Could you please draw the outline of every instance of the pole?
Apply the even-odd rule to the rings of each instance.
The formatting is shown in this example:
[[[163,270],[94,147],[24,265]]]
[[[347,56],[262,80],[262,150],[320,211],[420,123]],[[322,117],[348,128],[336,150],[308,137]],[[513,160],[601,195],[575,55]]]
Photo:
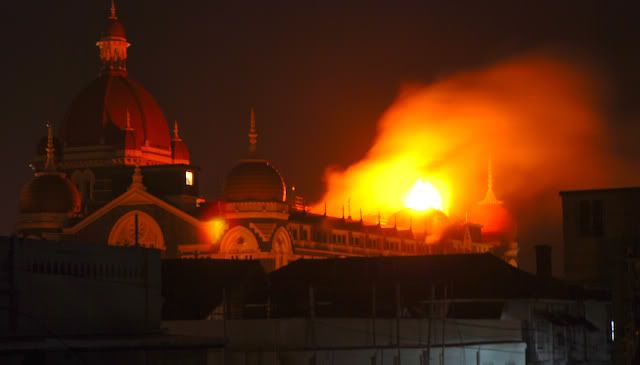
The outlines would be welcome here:
[[[428,303],[428,322],[427,341],[427,345],[426,358],[425,365],[429,365],[431,356],[431,335],[432,331],[431,327],[432,327],[433,304],[435,293],[435,288],[433,284],[431,284],[430,300]]]
[[[373,358],[374,363],[377,363],[377,351],[378,353],[377,344],[377,333],[376,328],[377,310],[376,305],[377,295],[377,291],[376,282],[373,280],[371,288],[371,301],[372,309],[371,307],[372,323],[372,337],[374,350],[374,360]]]
[[[400,320],[402,308],[401,306],[400,291],[400,284],[396,283],[395,293],[396,301],[396,337],[397,359],[397,365],[401,365],[401,359],[400,338]]]
[[[446,351],[445,342],[446,328],[447,306],[447,288],[446,283],[443,288],[443,300],[442,304],[443,308],[442,309],[442,316],[443,314],[442,321],[442,360],[440,364],[445,365],[445,349]]]

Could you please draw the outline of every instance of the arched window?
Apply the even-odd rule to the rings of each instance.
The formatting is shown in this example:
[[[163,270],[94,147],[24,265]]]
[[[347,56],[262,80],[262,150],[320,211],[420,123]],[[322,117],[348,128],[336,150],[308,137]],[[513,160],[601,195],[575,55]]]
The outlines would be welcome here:
[[[161,250],[165,250],[164,236],[162,230],[153,217],[143,211],[135,210],[123,215],[114,225],[109,235],[108,242],[109,245],[124,246],[129,246],[137,244],[143,247],[155,248]]]

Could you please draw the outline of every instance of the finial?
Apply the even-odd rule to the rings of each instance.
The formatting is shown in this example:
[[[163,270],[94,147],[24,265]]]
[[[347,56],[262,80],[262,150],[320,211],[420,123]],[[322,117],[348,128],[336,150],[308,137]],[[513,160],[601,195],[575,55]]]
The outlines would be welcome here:
[[[249,151],[252,156],[256,153],[257,145],[257,139],[258,135],[256,130],[254,109],[252,108],[251,107],[250,126],[250,130],[248,135],[249,139]]]
[[[378,212],[378,216],[377,214],[378,221],[377,224],[379,228],[381,225],[381,215],[379,210]]]
[[[53,123],[49,121],[46,122],[47,132],[47,140],[46,155],[46,159],[45,163],[44,170],[49,171],[55,171],[55,149],[53,135]]]
[[[348,220],[350,221],[352,220],[351,213],[351,206],[350,201],[351,203],[351,198],[349,198],[347,202],[347,206]]]
[[[483,200],[478,204],[501,204],[502,202],[497,199],[493,190],[493,179],[492,166],[492,162],[491,157],[488,161],[487,184],[487,191]]]
[[[327,215],[327,204],[325,200],[324,205],[324,214],[323,214],[325,218]]]
[[[397,212],[394,216],[394,229],[397,230]]]
[[[181,139],[179,135],[179,125],[177,120],[174,121],[173,134],[173,140],[176,141],[181,141]]]
[[[146,190],[146,189],[143,184],[143,178],[141,170],[139,165],[135,165],[134,172],[133,172],[131,185],[129,186],[129,190],[134,189],[139,189]]]
[[[360,223],[363,223],[363,217],[362,208],[359,209],[360,215]]]
[[[113,0],[111,0],[110,14],[109,19],[117,19],[116,12],[115,1]]]
[[[127,131],[131,131],[134,129],[131,126],[131,117],[129,109],[127,107],[126,114],[126,129]]]
[[[345,218],[345,209],[344,204],[343,202],[342,209],[342,219],[344,222]]]

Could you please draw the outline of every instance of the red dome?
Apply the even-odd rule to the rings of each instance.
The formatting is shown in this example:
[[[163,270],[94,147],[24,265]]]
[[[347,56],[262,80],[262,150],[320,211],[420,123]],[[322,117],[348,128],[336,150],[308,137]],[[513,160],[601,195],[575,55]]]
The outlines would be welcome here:
[[[23,188],[20,194],[20,213],[62,213],[72,215],[80,211],[81,200],[79,192],[73,184],[64,175],[57,173],[47,173],[38,175]]]
[[[492,236],[513,237],[516,232],[516,226],[515,221],[510,213],[503,204],[499,203],[491,204],[485,204],[479,203],[472,211],[469,218],[472,223],[481,224],[482,226],[482,233],[486,236]]]
[[[146,146],[161,149],[171,153],[171,142],[168,126],[163,112],[151,94],[140,84],[120,74],[106,73],[95,80],[77,95],[65,116],[63,127],[63,139],[66,147],[83,147],[101,145],[109,145],[117,148]],[[133,131],[133,138],[127,135],[128,125]]]
[[[224,200],[229,201],[269,201],[284,202],[286,199],[286,188],[284,180],[277,170],[267,161],[261,160],[248,160],[242,161],[231,170],[226,178],[224,189]]]
[[[125,29],[122,23],[116,18],[109,18],[107,22],[106,28],[103,37],[121,38],[126,39]]]

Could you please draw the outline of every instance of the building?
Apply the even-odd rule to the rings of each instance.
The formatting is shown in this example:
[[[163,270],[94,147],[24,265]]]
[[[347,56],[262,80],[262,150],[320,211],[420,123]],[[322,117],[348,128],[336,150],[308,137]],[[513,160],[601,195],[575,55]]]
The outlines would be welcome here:
[[[179,336],[169,334],[161,328],[161,309],[163,300],[161,296],[160,255],[158,250],[139,247],[118,247],[70,242],[23,240],[12,237],[0,237],[0,338],[0,364],[102,364],[106,363],[135,364],[151,363],[203,365],[220,354],[223,345],[220,339],[205,338],[200,336]]]
[[[632,364],[640,362],[638,321],[640,320],[640,283],[639,279],[640,267],[640,231],[637,223],[640,218],[637,207],[640,202],[640,187],[600,189],[561,192],[563,215],[564,260],[565,276],[569,281],[593,288],[606,288],[612,291],[612,319],[611,326],[615,339],[615,360],[617,364]]]
[[[430,364],[450,363],[457,364],[610,364],[611,354],[607,293],[573,286],[543,274],[533,275],[514,268],[490,254],[398,257],[359,257],[319,260],[299,260],[277,271],[266,274],[258,263],[212,260],[169,260],[163,262],[164,324],[176,333],[222,336],[227,339],[226,357],[235,363],[266,364],[287,363],[306,364]]]
[[[517,242],[510,232],[496,231],[484,232],[485,228],[471,222],[450,222],[451,228],[434,243],[427,234],[414,232],[411,225],[401,228],[396,225],[366,223],[352,216],[334,217],[308,212],[301,196],[287,196],[287,186],[284,177],[267,158],[261,157],[257,150],[258,136],[253,110],[250,119],[248,155],[241,159],[227,174],[222,195],[218,200],[206,201],[200,195],[199,168],[190,163],[189,149],[181,137],[178,122],[170,129],[162,109],[143,85],[131,78],[127,69],[127,50],[131,45],[113,4],[106,20],[106,28],[97,43],[101,64],[100,75],[77,94],[65,115],[58,132],[48,123],[47,136],[38,142],[38,154],[33,160],[34,177],[20,193],[20,213],[15,228],[16,235],[25,238],[90,242],[120,246],[157,247],[165,258],[188,258],[199,257],[261,260],[265,266],[274,269],[301,258],[407,255],[472,252],[492,252],[513,265],[517,265]],[[492,209],[492,216],[498,208],[505,210],[493,193],[493,181],[490,170],[487,197],[479,206]],[[486,213],[477,223],[485,224]]]

